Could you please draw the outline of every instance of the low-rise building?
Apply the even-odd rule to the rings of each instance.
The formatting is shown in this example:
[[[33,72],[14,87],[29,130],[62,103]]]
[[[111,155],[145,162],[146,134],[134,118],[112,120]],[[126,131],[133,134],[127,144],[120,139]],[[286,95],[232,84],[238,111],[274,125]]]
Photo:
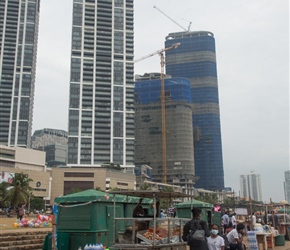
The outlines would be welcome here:
[[[55,198],[61,196],[66,195],[75,191],[79,191],[89,189],[94,189],[98,188],[101,190],[107,191],[114,188],[126,190],[132,190],[136,189],[136,179],[134,174],[128,173],[124,173],[122,168],[121,170],[105,167],[79,167],[75,168],[67,167],[60,167],[58,168],[52,168],[51,171],[52,182],[51,189],[51,197],[50,201],[52,205]]]
[[[33,180],[30,184],[32,188],[32,192],[34,196],[39,197],[48,197],[49,193],[50,185],[49,187],[50,174],[47,170],[45,164],[45,152],[19,147],[11,147],[0,145],[0,166],[1,174],[0,183],[4,181],[10,182],[12,177],[17,173],[21,173],[25,174],[29,178]]]

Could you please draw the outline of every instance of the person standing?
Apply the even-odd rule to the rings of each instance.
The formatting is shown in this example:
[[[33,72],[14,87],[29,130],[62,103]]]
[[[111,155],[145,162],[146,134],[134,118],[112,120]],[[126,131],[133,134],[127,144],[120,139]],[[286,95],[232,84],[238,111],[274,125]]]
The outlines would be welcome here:
[[[219,230],[219,226],[217,224],[213,224],[211,227],[210,236],[207,238],[208,250],[224,250],[225,248],[225,244],[224,239],[220,236],[218,234]]]
[[[188,241],[188,237],[191,231],[193,230],[200,229],[204,230],[205,237],[208,237],[210,236],[210,232],[208,228],[207,223],[203,220],[201,220],[201,209],[197,208],[194,208],[191,210],[193,219],[187,222],[184,226],[183,230],[183,234],[182,238],[184,241]],[[206,238],[203,239],[205,240],[199,240],[193,239],[187,244],[190,246],[190,250],[208,250],[207,241],[206,243]]]
[[[226,231],[229,225],[229,218],[227,210],[222,217],[223,227],[223,234],[226,234]]]
[[[25,207],[26,203],[21,203],[23,204],[19,204],[18,207],[18,212],[19,220],[21,221],[25,213]]]
[[[226,237],[227,237],[229,242],[230,250],[243,250],[243,242],[242,244],[244,232],[245,227],[244,224],[240,223],[238,223],[235,229],[231,230],[227,235]]]
[[[236,214],[237,213],[233,213],[232,217],[231,218],[232,225],[233,229],[236,228],[236,216],[235,218]]]
[[[256,222],[256,217],[254,212],[253,211],[251,220],[252,224],[252,228],[251,226],[252,230],[254,230],[255,225],[257,221]]]

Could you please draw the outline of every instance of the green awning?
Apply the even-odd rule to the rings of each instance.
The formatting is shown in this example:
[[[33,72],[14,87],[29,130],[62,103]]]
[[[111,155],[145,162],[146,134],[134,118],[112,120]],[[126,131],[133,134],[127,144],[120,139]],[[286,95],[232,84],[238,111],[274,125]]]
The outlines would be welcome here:
[[[77,203],[92,202],[96,202],[100,201],[105,202],[114,202],[113,197],[114,199],[114,194],[111,194],[107,192],[104,192],[92,189],[91,189],[83,191],[55,198],[55,203]],[[139,200],[139,197],[135,197],[123,195],[115,195],[115,199],[116,203],[135,203],[137,204]],[[153,199],[145,199],[147,198],[143,199],[142,203],[149,204],[153,204]]]
[[[175,207],[178,208],[190,208],[192,203],[192,207],[200,207],[209,208],[213,208],[213,205],[209,203],[204,202],[197,200],[194,199],[180,203],[176,204]]]

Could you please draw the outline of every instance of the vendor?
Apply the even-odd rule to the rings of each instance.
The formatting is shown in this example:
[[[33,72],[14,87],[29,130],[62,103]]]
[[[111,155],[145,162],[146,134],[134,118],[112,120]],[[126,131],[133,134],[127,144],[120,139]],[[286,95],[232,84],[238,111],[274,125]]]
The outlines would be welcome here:
[[[143,198],[140,198],[138,203],[135,207],[133,211],[133,218],[153,218],[154,216],[155,215],[151,215],[145,214],[143,207],[141,205]],[[143,230],[147,230],[149,227],[150,221],[141,220],[139,221],[135,221],[135,230],[138,231]],[[156,217],[159,217],[159,212],[160,202],[161,201],[157,200],[156,205]]]
[[[140,198],[138,203],[135,207],[133,211],[133,218],[139,217],[143,217],[144,215],[144,210],[142,206],[141,205],[141,204],[143,200],[143,198]]]
[[[144,214],[145,215],[143,207],[141,205],[143,198],[140,198],[138,203],[135,207],[133,211],[133,218],[144,218]],[[148,228],[148,221],[137,221],[136,219],[135,224],[135,230],[136,232],[149,229]]]

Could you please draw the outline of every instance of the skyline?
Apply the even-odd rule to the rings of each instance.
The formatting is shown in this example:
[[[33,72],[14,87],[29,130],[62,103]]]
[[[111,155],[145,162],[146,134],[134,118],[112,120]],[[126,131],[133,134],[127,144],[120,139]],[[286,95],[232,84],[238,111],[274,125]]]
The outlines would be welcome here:
[[[222,0],[217,3],[211,0],[199,1],[182,0],[182,4],[174,4],[174,1],[156,0],[147,1],[135,1],[135,58],[139,58],[164,47],[165,37],[172,32],[182,31],[179,27],[153,8],[154,4],[178,22],[187,28],[188,22],[181,19],[182,18],[192,21],[191,31],[207,30],[214,33],[216,41],[217,63],[221,120],[223,155],[225,178],[225,186],[231,186],[238,194],[239,186],[239,175],[248,173],[252,170],[261,175],[263,194],[263,200],[269,202],[270,198],[279,201],[284,199],[283,183],[284,179],[284,171],[289,169],[289,43],[289,1],[283,0],[276,4],[271,1],[238,1]],[[56,1],[57,0],[41,1],[40,10],[40,16],[35,98],[33,120],[33,130],[47,128],[63,129],[67,131],[68,115],[69,80],[72,19],[72,4],[70,0]],[[147,72],[160,72],[159,56],[153,56],[135,65],[135,74],[143,74]]]

